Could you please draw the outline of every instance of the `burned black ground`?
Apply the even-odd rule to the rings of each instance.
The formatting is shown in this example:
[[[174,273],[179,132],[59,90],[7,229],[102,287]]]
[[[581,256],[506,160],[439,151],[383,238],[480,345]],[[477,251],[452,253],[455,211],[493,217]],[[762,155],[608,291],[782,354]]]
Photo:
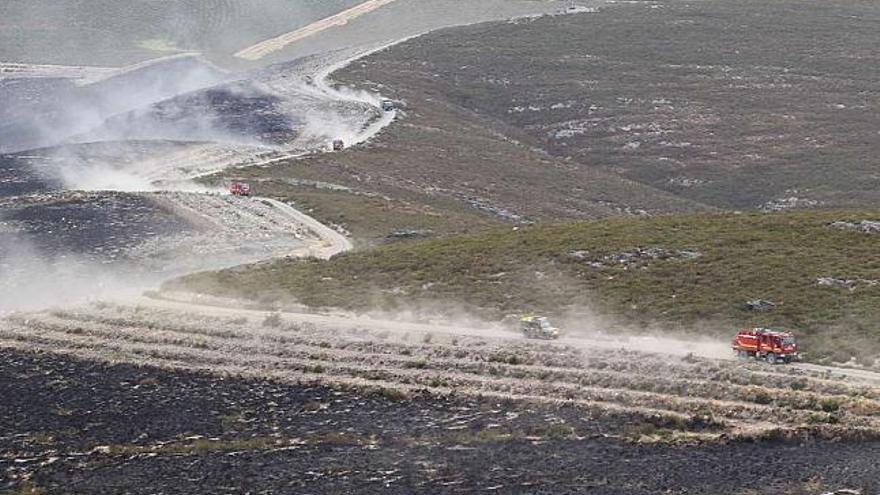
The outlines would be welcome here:
[[[165,100],[146,108],[111,117],[103,125],[76,139],[88,141],[112,139],[126,141],[152,140],[187,141],[224,141],[281,145],[294,141],[302,124],[300,119],[285,112],[281,98],[261,90],[246,82],[238,82],[204,89]]]
[[[0,260],[4,257],[4,245],[8,248],[24,243],[51,260],[66,255],[74,255],[105,262],[121,259],[123,253],[148,239],[193,231],[193,226],[146,196],[126,193],[104,192],[97,193],[71,192],[25,198],[0,199],[0,225],[6,227],[0,234]]]
[[[0,126],[0,152],[7,153],[57,145],[63,143],[82,142],[74,139],[103,125],[106,119],[171,98],[178,95],[219,84],[228,78],[227,74],[197,57],[180,57],[131,69],[91,84],[78,85],[73,82],[57,79],[27,78],[3,82],[0,88],[0,96],[9,96],[10,105],[0,112],[4,121]]]
[[[46,177],[33,168],[27,160],[14,155],[0,155],[0,198],[29,194],[60,189],[61,185],[59,180]]]
[[[404,400],[396,395],[159,370],[146,367],[96,364],[56,356],[6,350],[0,353],[0,435],[0,491],[27,488],[47,493],[297,493],[471,493],[480,489],[511,493],[594,493],[601,494],[706,493],[774,493],[811,494],[847,487],[871,493],[879,488],[874,460],[880,453],[880,444],[764,441],[690,445],[638,444],[613,437],[631,428],[627,415],[597,417],[589,411],[563,405],[552,407],[474,399],[414,395]]]

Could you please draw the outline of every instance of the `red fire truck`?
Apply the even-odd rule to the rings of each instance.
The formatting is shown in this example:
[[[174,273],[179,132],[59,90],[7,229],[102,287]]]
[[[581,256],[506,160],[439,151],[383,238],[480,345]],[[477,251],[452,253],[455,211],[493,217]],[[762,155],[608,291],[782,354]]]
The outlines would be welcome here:
[[[248,183],[236,181],[231,183],[228,187],[229,191],[232,195],[239,196],[250,196],[251,191]]]
[[[766,360],[769,364],[784,363],[799,360],[798,348],[795,337],[792,333],[779,331],[763,328],[752,328],[740,331],[736,336],[732,344],[733,349],[737,356],[744,359],[752,357],[757,359]]]

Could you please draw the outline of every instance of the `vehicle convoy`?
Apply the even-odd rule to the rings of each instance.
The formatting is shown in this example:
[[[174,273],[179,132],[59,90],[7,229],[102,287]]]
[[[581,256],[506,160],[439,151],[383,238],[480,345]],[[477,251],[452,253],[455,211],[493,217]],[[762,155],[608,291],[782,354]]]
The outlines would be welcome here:
[[[238,196],[250,196],[251,190],[249,184],[244,182],[237,181],[231,183],[228,187],[229,192],[233,195]]]
[[[553,326],[547,317],[539,316],[525,316],[520,319],[522,332],[526,338],[543,339],[558,339],[560,334],[559,329]]]
[[[784,332],[763,328],[753,328],[739,331],[732,344],[732,348],[739,358],[746,359],[751,357],[764,360],[771,364],[782,362],[787,363],[801,359],[800,358],[795,337],[791,332]]]

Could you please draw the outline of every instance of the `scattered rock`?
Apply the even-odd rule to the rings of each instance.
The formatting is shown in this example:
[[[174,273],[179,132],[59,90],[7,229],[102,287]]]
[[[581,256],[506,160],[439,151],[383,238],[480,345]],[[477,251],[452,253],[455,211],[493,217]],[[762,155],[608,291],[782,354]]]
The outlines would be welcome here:
[[[817,285],[827,287],[832,287],[846,289],[852,291],[856,290],[859,286],[865,286],[872,287],[880,284],[880,280],[860,279],[847,279],[831,277],[821,277],[817,279]]]
[[[680,177],[670,178],[667,182],[669,185],[687,188],[695,187],[707,184],[711,182],[705,179],[684,177]]]
[[[625,269],[637,267],[646,267],[649,262],[653,261],[664,260],[664,261],[675,260],[683,261],[696,259],[702,256],[701,252],[693,250],[672,250],[659,247],[649,247],[647,248],[637,247],[627,251],[606,255],[600,258],[588,259],[589,251],[573,251],[569,253],[571,257],[582,260],[588,260],[587,265],[593,268],[600,268],[610,266],[621,266]]]
[[[371,197],[377,196],[376,194],[357,191],[347,186],[327,182],[294,178],[292,179],[274,179],[286,184],[298,187],[305,187],[336,192],[343,192]]]
[[[522,224],[533,223],[524,217],[505,208],[499,207],[491,204],[487,201],[476,197],[466,197],[465,201],[473,207],[499,217],[510,222]]]
[[[650,214],[647,210],[627,205],[623,205],[609,201],[599,200],[595,203],[609,208],[621,215],[644,216],[649,216]]]
[[[842,288],[850,290],[854,290],[857,284],[858,280],[849,279],[845,279],[830,277],[821,277],[817,279],[817,284],[821,286],[834,287]]]
[[[863,220],[861,221],[837,221],[830,224],[830,227],[836,228],[842,230],[854,230],[871,234],[880,233],[880,221]]]
[[[749,310],[756,311],[769,311],[774,309],[780,304],[775,302],[767,300],[761,299],[754,299],[746,302],[746,306]]]
[[[790,196],[788,197],[775,199],[767,202],[759,206],[759,210],[766,212],[775,212],[793,209],[813,208],[823,204],[821,201],[794,196]]]
[[[565,8],[560,10],[558,14],[566,15],[564,14],[587,13],[594,13],[598,12],[598,8],[576,5],[570,5]]]

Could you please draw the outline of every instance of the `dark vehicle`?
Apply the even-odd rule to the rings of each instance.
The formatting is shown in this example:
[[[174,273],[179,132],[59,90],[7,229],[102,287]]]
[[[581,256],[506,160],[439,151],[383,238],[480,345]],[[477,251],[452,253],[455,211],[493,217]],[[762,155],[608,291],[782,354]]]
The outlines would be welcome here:
[[[552,325],[548,318],[539,316],[526,316],[521,319],[521,328],[525,337],[539,339],[555,339],[559,338],[559,329]]]

